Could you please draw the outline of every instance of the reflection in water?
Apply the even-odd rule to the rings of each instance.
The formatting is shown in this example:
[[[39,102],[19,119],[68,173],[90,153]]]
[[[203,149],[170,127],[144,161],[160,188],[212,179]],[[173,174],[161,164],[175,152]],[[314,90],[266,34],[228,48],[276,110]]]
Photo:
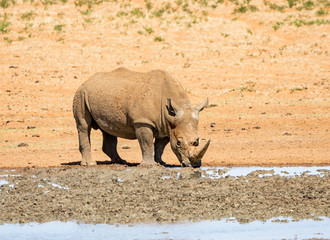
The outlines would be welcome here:
[[[170,224],[145,224],[115,225],[99,224],[95,225],[87,224],[79,224],[75,222],[50,222],[41,224],[35,223],[30,223],[22,225],[16,224],[10,224],[0,225],[0,235],[1,239],[6,240],[16,239],[25,240],[32,239],[36,240],[40,239],[44,240],[71,239],[134,239],[227,239],[251,239],[255,240],[260,239],[298,239],[319,238],[326,239],[330,238],[330,232],[327,231],[330,224],[330,218],[325,218],[321,221],[307,220],[303,220],[296,222],[289,219],[282,219],[275,219],[264,222],[256,221],[246,224],[241,224],[235,221],[226,220],[194,222]]]
[[[261,167],[255,166],[257,167],[234,167],[230,168],[222,167],[202,167],[201,169],[205,171],[206,175],[202,177],[219,178],[229,176],[236,177],[243,176],[247,176],[248,174],[255,173],[260,177],[265,176],[269,176],[278,175],[286,177],[291,177],[300,176],[303,174],[324,176],[325,174],[329,174],[328,171],[330,171],[330,166],[325,166],[321,167],[317,166],[305,167]]]

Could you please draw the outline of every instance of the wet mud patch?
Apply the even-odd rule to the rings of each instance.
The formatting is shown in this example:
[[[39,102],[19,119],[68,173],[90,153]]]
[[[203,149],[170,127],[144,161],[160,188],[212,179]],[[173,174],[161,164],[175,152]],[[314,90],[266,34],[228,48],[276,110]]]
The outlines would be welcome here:
[[[268,172],[259,172],[236,177],[225,175],[219,178],[207,178],[207,171],[202,169],[187,169],[175,168],[169,169],[157,167],[153,168],[129,168],[121,166],[74,167],[68,166],[61,168],[35,169],[29,168],[14,171],[6,170],[0,170],[0,223],[14,223],[64,221],[75,221],[94,224],[101,223],[113,224],[117,223],[170,222],[212,220],[230,218],[242,223],[258,220],[264,221],[278,217],[289,217],[294,220],[307,219],[317,220],[323,217],[330,217],[330,191],[330,179],[328,170],[323,170],[321,175],[302,174],[298,176],[288,177],[276,174],[272,175]]]

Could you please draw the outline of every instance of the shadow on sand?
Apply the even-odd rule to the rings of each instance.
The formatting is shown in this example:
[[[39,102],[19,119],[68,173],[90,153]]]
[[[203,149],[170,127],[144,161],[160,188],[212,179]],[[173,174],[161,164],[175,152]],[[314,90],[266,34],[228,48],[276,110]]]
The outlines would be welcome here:
[[[97,165],[115,165],[113,164],[123,165],[131,167],[139,166],[141,164],[139,163],[128,163],[130,162],[121,163],[109,161],[97,161]],[[81,163],[81,161],[77,161],[73,162],[61,163],[61,165],[65,166],[69,166],[80,165]],[[161,166],[164,166],[166,168],[179,168],[183,167],[181,165],[171,164],[166,164]]]

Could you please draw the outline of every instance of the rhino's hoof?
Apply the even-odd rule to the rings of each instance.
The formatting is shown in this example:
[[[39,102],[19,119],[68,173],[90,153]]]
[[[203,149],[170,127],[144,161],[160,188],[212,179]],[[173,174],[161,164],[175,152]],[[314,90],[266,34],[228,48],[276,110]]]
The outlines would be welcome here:
[[[162,166],[166,166],[167,165],[164,161],[160,160],[161,161],[156,161],[157,164]]]
[[[96,161],[81,161],[80,165],[83,166],[93,166],[97,165]]]
[[[127,161],[120,158],[117,158],[113,160],[112,159],[111,163],[116,164],[126,165],[129,163]]]
[[[158,165],[156,162],[151,163],[147,162],[142,162],[139,166],[143,167],[144,168],[149,168],[154,167]]]

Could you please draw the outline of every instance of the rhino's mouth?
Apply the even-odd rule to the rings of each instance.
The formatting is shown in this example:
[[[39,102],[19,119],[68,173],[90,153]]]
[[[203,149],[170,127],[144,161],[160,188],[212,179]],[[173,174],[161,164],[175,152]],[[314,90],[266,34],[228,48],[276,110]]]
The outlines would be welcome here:
[[[190,161],[186,162],[182,161],[182,166],[185,167],[190,167],[197,168],[201,167],[201,161],[197,162],[192,162],[194,163],[188,162]]]
[[[204,146],[200,147],[194,149],[191,154],[188,154],[188,157],[184,156],[182,156],[181,161],[182,166],[185,167],[190,167],[197,168],[201,166],[201,160],[209,147],[210,141],[209,139],[206,144]]]

